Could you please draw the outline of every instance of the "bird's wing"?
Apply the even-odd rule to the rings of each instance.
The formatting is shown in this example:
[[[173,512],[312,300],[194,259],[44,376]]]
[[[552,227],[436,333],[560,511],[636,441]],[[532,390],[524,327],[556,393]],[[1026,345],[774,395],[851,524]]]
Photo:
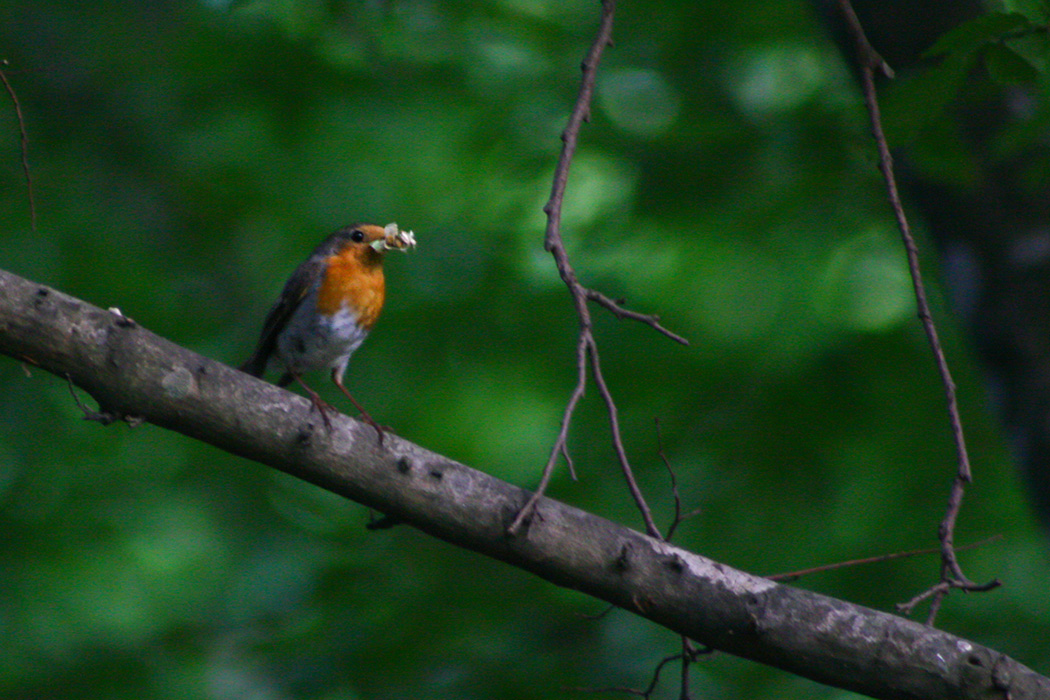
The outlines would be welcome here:
[[[275,350],[278,336],[287,324],[296,309],[322,274],[323,258],[313,256],[297,267],[285,285],[278,300],[271,308],[266,317],[257,347],[249,359],[241,366],[240,370],[260,378],[265,371],[268,361]]]

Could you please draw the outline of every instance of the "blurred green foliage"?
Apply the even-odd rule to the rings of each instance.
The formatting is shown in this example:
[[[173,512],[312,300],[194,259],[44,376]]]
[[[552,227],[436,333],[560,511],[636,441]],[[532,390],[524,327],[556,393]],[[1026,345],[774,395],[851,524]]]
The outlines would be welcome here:
[[[574,381],[575,321],[569,299],[542,244],[543,206],[585,51],[597,26],[597,2],[537,0],[346,2],[307,0],[174,2],[18,0],[0,5],[0,59],[23,107],[39,223],[31,229],[13,107],[1,108],[0,266],[100,305],[118,307],[142,325],[211,357],[237,365],[250,350],[265,311],[291,269],[331,229],[353,221],[392,222],[417,231],[419,249],[388,264],[388,306],[376,330],[352,361],[347,382],[375,417],[413,441],[523,486],[535,485]],[[745,570],[767,574],[934,544],[954,464],[940,384],[915,315],[904,258],[882,191],[856,85],[806,4],[777,0],[738,4],[652,1],[622,5],[568,187],[563,233],[581,279],[691,339],[688,349],[596,310],[597,336],[638,477],[661,523],[669,523],[674,506],[659,446],[674,469],[685,508],[701,511],[678,529],[677,543]],[[63,381],[8,360],[0,363],[0,696],[12,698],[577,698],[577,687],[645,686],[658,659],[677,650],[674,635],[621,611],[587,619],[601,604],[402,528],[368,534],[363,507],[158,428],[85,424]],[[960,544],[1001,533],[1000,543],[963,554],[965,570],[978,581],[1000,576],[1007,585],[992,594],[950,597],[938,623],[1050,674],[1050,566],[970,355],[937,289],[935,260],[926,261],[936,314],[957,379],[976,473],[958,526]],[[640,524],[612,457],[605,412],[592,389],[574,421],[570,442],[579,481],[560,470],[551,495],[635,527]],[[926,557],[812,576],[796,584],[886,610],[934,582],[939,563]],[[722,654],[696,666],[693,687],[704,698],[841,697],[845,694]],[[907,116],[922,129],[927,120],[912,100]],[[669,676],[656,697],[677,697]],[[952,177],[966,164],[939,164]]]

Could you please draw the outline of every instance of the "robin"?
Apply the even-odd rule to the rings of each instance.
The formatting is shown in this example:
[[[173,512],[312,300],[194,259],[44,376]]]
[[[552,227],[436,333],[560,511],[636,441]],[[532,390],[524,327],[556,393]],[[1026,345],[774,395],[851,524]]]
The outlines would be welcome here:
[[[330,370],[332,380],[360,412],[362,419],[376,429],[380,445],[383,441],[383,431],[344,386],[343,379],[350,356],[362,343],[376,322],[385,301],[385,284],[382,264],[385,251],[389,249],[407,250],[416,244],[413,232],[400,231],[395,223],[384,227],[368,224],[356,224],[343,228],[328,236],[292,274],[266,317],[259,342],[254,352],[240,370],[260,378],[271,363],[285,371],[276,384],[283,387],[296,380],[305,390],[330,430],[330,422],[326,411],[333,408],[302,380],[302,373],[324,368]]]

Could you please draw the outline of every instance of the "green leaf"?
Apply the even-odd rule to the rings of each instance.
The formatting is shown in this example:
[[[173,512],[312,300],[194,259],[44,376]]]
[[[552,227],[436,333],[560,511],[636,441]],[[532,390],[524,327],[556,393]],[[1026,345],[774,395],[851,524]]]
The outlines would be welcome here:
[[[964,23],[944,34],[924,53],[925,58],[954,53],[968,54],[978,50],[987,44],[997,42],[1009,33],[1033,29],[1027,17],[1017,13],[992,12]]]
[[[1033,68],[1041,73],[1047,70],[1047,58],[1050,53],[1050,36],[1044,27],[1042,30],[1024,34],[1018,37],[1009,39],[1004,42],[1006,46],[1030,64]]]
[[[973,64],[973,59],[969,54],[949,56],[939,64],[890,84],[883,101],[884,126],[888,139],[893,146],[902,146],[911,143],[925,127],[942,113],[946,105],[958,95],[963,80]]]
[[[1050,4],[1045,0],[1006,0],[1002,3],[1005,10],[1021,13],[1028,17],[1034,24],[1045,24],[1050,18]]]
[[[1040,73],[1031,63],[1010,48],[1000,44],[995,44],[988,47],[985,57],[985,62],[989,75],[998,83],[1002,85],[1010,85],[1029,84],[1039,80]]]

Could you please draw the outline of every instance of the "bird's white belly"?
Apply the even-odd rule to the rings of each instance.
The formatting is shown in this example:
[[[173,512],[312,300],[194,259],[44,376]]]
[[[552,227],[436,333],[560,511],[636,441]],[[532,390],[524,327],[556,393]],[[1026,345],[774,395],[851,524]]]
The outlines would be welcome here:
[[[358,314],[345,306],[333,315],[316,314],[312,310],[315,306],[314,300],[307,298],[296,310],[284,332],[278,338],[277,351],[286,368],[296,374],[324,368],[335,368],[345,366],[350,356],[366,338],[368,331],[358,325]]]

